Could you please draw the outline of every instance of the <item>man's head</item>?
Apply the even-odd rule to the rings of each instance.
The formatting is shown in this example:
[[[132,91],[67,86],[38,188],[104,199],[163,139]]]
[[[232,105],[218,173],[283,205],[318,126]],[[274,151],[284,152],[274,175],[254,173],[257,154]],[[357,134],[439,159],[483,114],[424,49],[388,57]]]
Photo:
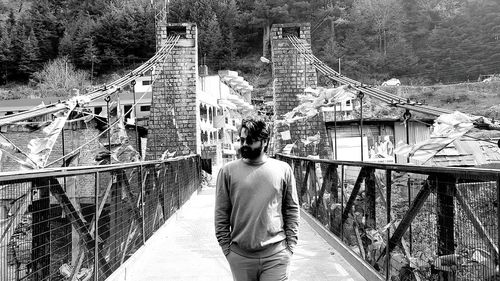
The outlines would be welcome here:
[[[243,158],[254,160],[258,158],[264,154],[267,150],[269,138],[269,130],[268,126],[264,121],[252,119],[242,120],[242,124],[239,133],[241,147],[240,151]]]

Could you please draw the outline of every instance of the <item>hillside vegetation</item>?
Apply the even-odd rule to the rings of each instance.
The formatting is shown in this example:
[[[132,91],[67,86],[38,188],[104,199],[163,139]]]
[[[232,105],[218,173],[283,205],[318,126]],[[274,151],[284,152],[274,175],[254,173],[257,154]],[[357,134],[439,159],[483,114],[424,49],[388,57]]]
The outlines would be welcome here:
[[[310,22],[313,53],[334,70],[341,66],[342,74],[367,84],[377,85],[392,77],[399,78],[403,85],[457,84],[466,81],[476,81],[480,75],[500,73],[500,0],[299,0],[172,0],[168,2],[166,16],[168,22],[194,22],[198,25],[199,61],[207,65],[212,73],[222,69],[236,70],[254,85],[257,93],[268,91],[271,79],[270,69],[259,62],[259,57],[269,51],[263,48],[263,34],[273,23]],[[93,79],[94,84],[105,81],[139,65],[155,53],[155,25],[165,1],[131,0],[0,0],[0,88],[0,98],[14,98],[18,96],[50,95],[48,91],[39,91],[46,82],[40,73],[56,58],[64,61],[65,69],[88,72],[80,86],[90,85],[88,80]],[[481,112],[493,114],[496,101],[489,87],[470,86],[432,86],[425,88],[400,87],[396,90],[402,94],[414,95],[430,104],[475,110],[476,105]],[[319,86],[328,85],[330,81],[320,79]],[[56,92],[62,95],[67,91],[63,89]],[[24,85],[20,92],[16,85]]]
[[[432,106],[442,108],[459,111],[470,114],[483,116],[497,120],[499,119],[500,107],[500,82],[483,82],[465,83],[445,85],[421,86],[380,87],[389,92],[395,93],[403,98],[408,98],[415,101],[419,101]]]

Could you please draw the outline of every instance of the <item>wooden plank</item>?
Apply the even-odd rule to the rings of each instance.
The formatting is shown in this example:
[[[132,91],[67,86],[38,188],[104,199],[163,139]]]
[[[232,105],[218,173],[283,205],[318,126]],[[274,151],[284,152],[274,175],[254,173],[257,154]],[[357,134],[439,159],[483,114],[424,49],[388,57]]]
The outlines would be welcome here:
[[[154,173],[154,182],[152,195],[153,199],[157,199],[150,203],[155,204],[155,210],[154,215],[153,224],[152,224],[155,229],[159,226],[164,217],[163,216],[162,217],[163,213],[161,202],[162,201],[161,196],[161,192],[160,192],[163,187],[163,185],[164,181],[162,181],[162,177],[160,175],[163,169],[159,168],[162,169]]]
[[[136,199],[135,196],[131,190],[129,179],[123,170],[122,170],[117,173],[118,181],[120,184],[121,182],[121,187],[122,191],[126,194],[125,199],[125,200],[129,206],[129,207],[132,211],[133,215],[133,218],[141,225],[142,220],[141,215],[139,210],[135,204]]]
[[[361,183],[367,175],[368,171],[366,167],[362,167],[359,173],[350,196],[346,205],[344,209],[344,211],[342,215],[342,225],[344,224],[348,217],[348,215],[352,208],[354,204],[354,202],[359,192],[361,185]]]
[[[118,258],[120,253],[119,252],[121,245],[123,237],[122,232],[123,226],[122,221],[122,217],[121,196],[120,181],[117,173],[112,173],[113,182],[111,189],[110,202],[109,211],[110,209],[109,218],[110,216],[109,225],[109,234],[112,239],[109,240],[108,246],[110,250],[109,261],[111,264],[115,264],[119,262]]]
[[[389,240],[388,253],[392,252],[396,246],[400,243],[402,238],[404,234],[408,229],[411,223],[418,213],[424,204],[431,192],[431,184],[429,184],[429,178],[424,183],[422,187],[412,203],[408,211],[403,218],[394,232],[392,236]],[[382,252],[377,261],[386,254]]]
[[[317,211],[314,207],[312,202],[311,201],[311,196],[316,200],[318,200],[317,181],[316,168],[314,162],[310,162],[308,166],[309,170],[310,168],[309,175],[309,184],[307,190],[308,190],[307,194],[309,195],[308,198],[309,202],[308,203],[312,210],[315,217],[317,217]],[[311,194],[312,191],[312,196]]]
[[[78,212],[76,210],[72,203],[57,180],[54,177],[49,178],[49,183],[50,191],[57,200],[61,205],[72,225],[74,225],[76,230],[78,231],[84,242],[84,245],[89,252],[94,256],[94,247],[95,243],[85,222],[81,219],[82,215]],[[100,251],[99,251],[97,259],[99,264],[99,268],[103,277],[107,277],[110,272],[110,267],[106,260]]]
[[[85,252],[81,247],[81,245],[78,246],[80,246],[79,248],[78,257],[76,261],[76,265],[74,266],[73,267],[69,280],[74,281],[79,281],[79,277],[78,279],[75,274],[79,272],[84,260]]]
[[[365,179],[366,202],[367,206],[366,205],[365,219],[367,228],[376,229],[376,186],[375,169],[371,168],[367,168],[367,175]]]
[[[103,209],[109,196],[111,192],[111,188],[113,184],[113,179],[111,178],[109,182],[105,192],[102,199],[101,203],[99,205],[98,211],[96,215],[94,216],[90,225],[90,232],[93,238],[95,239],[94,236],[95,226],[95,222],[96,216],[98,220],[99,219]]]
[[[316,200],[315,208],[316,212],[317,212],[322,204],[324,200],[323,201],[324,194],[327,189],[327,187],[330,187],[330,192],[332,191],[333,187],[333,185],[337,186],[337,185],[336,181],[334,184],[334,177],[335,179],[334,173],[336,176],[336,170],[337,166],[335,165],[327,165],[327,168],[323,177],[323,181],[317,197],[317,202]],[[332,197],[333,195],[331,192],[330,194],[330,201],[332,201]],[[328,205],[323,207],[328,208]]]
[[[330,196],[327,206],[325,206],[328,216],[328,221],[330,230],[334,233],[338,235],[340,232],[337,226],[334,226],[334,217],[332,214],[332,205],[337,204],[339,200],[338,189],[338,184],[339,186],[338,180],[339,180],[337,171],[338,165],[332,165],[328,164],[323,178],[323,182],[322,187],[320,193],[321,198],[325,195],[321,194],[328,189]]]
[[[499,250],[494,241],[490,236],[477,216],[475,215],[470,206],[466,201],[462,193],[459,188],[456,188],[455,193],[455,197],[468,218],[472,223],[474,227],[483,241],[489,248],[491,252],[495,252],[498,257],[499,254]]]
[[[306,162],[306,172],[302,184],[303,182],[302,187],[300,191],[300,198],[301,203],[303,203],[302,201],[304,196],[307,191],[308,187],[309,173],[310,171],[309,166],[310,166],[312,162]]]
[[[366,261],[366,255],[362,241],[359,229],[359,223],[358,225],[357,220],[354,216],[353,219],[353,229],[354,229],[357,242],[361,257]]]
[[[160,206],[161,223],[163,224],[165,221],[166,216],[165,211],[165,186],[167,182],[167,164],[163,164],[165,165],[162,165],[162,178],[160,187],[158,195],[158,203]],[[201,168],[201,164],[200,162],[200,166]]]
[[[138,229],[137,223],[136,221],[132,221],[132,223],[130,225],[128,233],[124,246],[122,250],[122,254],[120,260],[120,265],[122,265],[124,263],[126,255],[127,255],[130,245],[132,245],[135,241],[138,236],[139,231],[138,233],[137,229]]]

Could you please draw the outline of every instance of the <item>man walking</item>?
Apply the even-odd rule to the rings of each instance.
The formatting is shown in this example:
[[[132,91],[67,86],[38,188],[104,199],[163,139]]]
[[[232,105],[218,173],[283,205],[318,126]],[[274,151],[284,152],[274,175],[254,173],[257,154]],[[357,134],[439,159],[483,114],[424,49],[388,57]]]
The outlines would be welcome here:
[[[297,242],[298,236],[299,206],[293,171],[287,163],[270,158],[265,154],[269,143],[269,130],[267,124],[262,120],[243,120],[239,133],[241,146],[241,159],[233,161],[224,166],[219,172],[216,185],[215,226],[216,237],[228,261],[235,281],[269,281],[288,280],[290,260]]]

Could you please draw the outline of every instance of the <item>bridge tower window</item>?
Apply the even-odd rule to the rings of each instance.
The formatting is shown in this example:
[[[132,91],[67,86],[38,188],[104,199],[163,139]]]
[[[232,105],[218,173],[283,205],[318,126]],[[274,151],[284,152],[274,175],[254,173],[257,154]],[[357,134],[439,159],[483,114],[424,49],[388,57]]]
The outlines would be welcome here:
[[[179,35],[181,39],[186,39],[187,37],[187,33],[186,26],[168,26],[167,29],[167,34],[168,36],[172,36]]]
[[[283,27],[282,30],[282,35],[284,39],[285,37],[286,39],[287,35],[296,36],[298,38],[300,38],[300,27]]]

